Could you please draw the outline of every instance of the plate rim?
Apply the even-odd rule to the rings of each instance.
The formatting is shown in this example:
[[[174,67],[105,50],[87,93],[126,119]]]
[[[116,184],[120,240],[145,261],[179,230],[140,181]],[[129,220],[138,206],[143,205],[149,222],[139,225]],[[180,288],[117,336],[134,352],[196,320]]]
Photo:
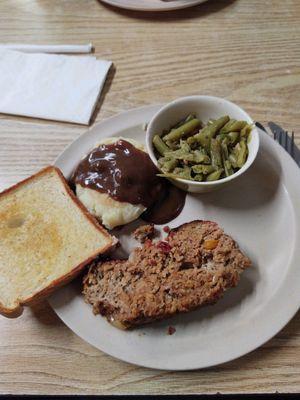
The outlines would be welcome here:
[[[125,10],[135,11],[150,12],[156,12],[173,11],[187,8],[195,6],[205,2],[209,0],[187,0],[191,3],[187,4],[172,4],[165,4],[161,6],[163,7],[156,6],[152,8],[148,8],[144,6],[141,7],[137,6],[115,4],[115,0],[102,0],[100,1],[108,5]]]
[[[112,351],[103,350],[91,340],[86,338],[78,332],[77,328],[69,325],[59,311],[51,303],[51,298],[48,300],[50,305],[62,321],[75,333],[84,340],[101,351],[123,361],[133,364],[149,368],[161,370],[176,371],[201,369],[218,365],[228,362],[243,356],[253,351],[261,346],[273,337],[290,321],[300,308],[300,299],[298,295],[300,286],[300,268],[297,269],[297,258],[300,259],[300,248],[297,250],[297,242],[299,238],[299,228],[300,212],[299,208],[295,207],[295,199],[298,196],[294,196],[291,203],[295,219],[295,245],[289,261],[289,266],[283,279],[282,283],[268,300],[264,308],[265,312],[271,313],[276,308],[278,317],[273,319],[272,323],[266,326],[264,320],[259,320],[261,333],[258,341],[257,336],[249,342],[243,344],[243,348],[237,347],[240,350],[233,350],[231,356],[222,356],[219,361],[202,363],[189,360],[187,365],[180,367],[176,365],[171,366],[163,366],[163,359],[158,363],[153,363],[139,362],[135,360],[131,360],[130,357],[119,356]],[[124,111],[108,118],[96,124],[78,137],[65,148],[56,159],[54,165],[58,164],[66,151],[70,149],[74,143],[81,141],[85,136],[89,135],[94,131],[99,130],[102,125],[105,130],[105,125],[119,120],[119,122],[123,120],[126,127],[118,127],[118,131],[122,129],[128,129],[132,124],[132,119],[127,116],[150,114],[161,108],[161,104],[153,105],[144,106]],[[292,189],[300,194],[300,170],[298,166],[279,144],[260,130],[260,134],[273,145],[278,157],[284,161],[295,173],[291,174],[290,179],[298,179],[299,185],[294,185]],[[290,290],[289,302],[284,303],[280,301],[279,294],[286,285],[288,278],[295,290]],[[291,276],[291,273],[295,273],[296,277]],[[144,117],[140,117],[146,122]],[[286,173],[285,169],[282,173]],[[278,310],[282,310],[281,314]],[[274,309],[274,302],[276,306]]]

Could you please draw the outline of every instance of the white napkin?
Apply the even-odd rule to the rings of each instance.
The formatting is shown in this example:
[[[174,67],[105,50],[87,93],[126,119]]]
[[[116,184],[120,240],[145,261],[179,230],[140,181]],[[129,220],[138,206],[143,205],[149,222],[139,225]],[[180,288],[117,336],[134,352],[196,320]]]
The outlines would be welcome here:
[[[0,43],[0,49],[7,49],[31,53],[53,53],[55,54],[59,53],[63,54],[70,53],[91,53],[93,48],[92,43],[85,44],[81,45],[45,45],[25,44],[19,43],[21,44],[4,44]]]
[[[0,49],[0,113],[19,115],[61,121],[73,122],[81,124],[88,124],[92,115],[106,78],[107,73],[111,65],[110,61],[97,60],[94,56],[71,56],[47,54],[31,54],[10,50]]]

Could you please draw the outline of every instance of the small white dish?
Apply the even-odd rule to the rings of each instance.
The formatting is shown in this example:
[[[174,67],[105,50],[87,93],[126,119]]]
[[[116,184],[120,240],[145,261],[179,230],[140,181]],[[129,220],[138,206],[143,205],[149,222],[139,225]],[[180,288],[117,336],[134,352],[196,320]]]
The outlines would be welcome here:
[[[229,290],[217,304],[209,306],[131,331],[122,331],[112,326],[103,317],[93,315],[91,306],[84,302],[80,278],[60,289],[49,298],[51,306],[68,327],[83,339],[100,350],[124,361],[146,367],[170,370],[185,370],[210,367],[235,359],[257,348],[279,332],[298,310],[300,305],[300,270],[299,266],[300,250],[299,244],[300,230],[300,169],[283,148],[265,133],[260,131],[261,144],[258,156],[253,165],[245,174],[220,191],[204,194],[187,194],[185,207],[180,215],[168,225],[172,228],[189,221],[199,219],[215,221],[238,242],[241,248],[253,261],[253,266],[244,272],[237,287]],[[116,136],[128,137],[144,143],[145,135],[143,124],[149,121],[162,106],[149,106],[122,113],[99,123],[78,138],[64,150],[55,163],[68,179],[82,157],[94,147],[101,139]],[[132,226],[125,226],[118,233],[123,250],[130,251],[136,244],[129,235]],[[167,334],[169,325],[175,327],[176,331],[172,336]]]
[[[163,131],[170,128],[190,114],[195,114],[203,123],[207,123],[209,119],[216,119],[222,116],[226,115],[237,120],[244,120],[254,125],[248,145],[249,154],[246,162],[240,170],[230,176],[217,181],[207,182],[197,182],[179,178],[170,180],[173,184],[188,192],[195,193],[200,193],[209,192],[220,188],[234,180],[245,172],[251,165],[255,159],[259,148],[259,135],[254,123],[250,116],[239,106],[227,100],[221,98],[210,96],[197,96],[191,96],[180,98],[162,107],[154,116],[151,120],[148,126],[146,136],[146,146],[150,157],[155,165],[159,166],[154,152],[153,143],[152,143],[154,135],[161,135]]]

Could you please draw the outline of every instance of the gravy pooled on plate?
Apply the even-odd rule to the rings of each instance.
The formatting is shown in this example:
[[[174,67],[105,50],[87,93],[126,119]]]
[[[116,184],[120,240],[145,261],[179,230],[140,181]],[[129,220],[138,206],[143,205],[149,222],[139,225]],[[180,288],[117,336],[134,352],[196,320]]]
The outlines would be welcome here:
[[[108,195],[113,199],[121,203],[125,202],[134,205],[142,205],[147,210],[145,214],[145,219],[150,222],[162,224],[168,222],[179,214],[184,205],[185,199],[185,193],[171,185],[168,181],[157,176],[158,170],[151,160],[147,153],[137,148],[126,140],[121,139],[116,142],[109,144],[101,144],[90,152],[79,164],[73,176],[73,181],[75,185],[79,185],[84,188],[88,188]]]

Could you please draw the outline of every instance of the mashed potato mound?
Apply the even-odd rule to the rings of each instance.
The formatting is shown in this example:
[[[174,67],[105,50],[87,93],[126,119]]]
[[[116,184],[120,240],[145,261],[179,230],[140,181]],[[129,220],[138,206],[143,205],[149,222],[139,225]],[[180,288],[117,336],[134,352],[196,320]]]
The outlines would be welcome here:
[[[76,194],[80,201],[83,203],[90,213],[98,218],[106,228],[111,229],[117,226],[124,225],[137,219],[146,209],[143,205],[135,205],[125,202],[120,202],[114,199],[107,194],[89,188],[83,187],[77,183],[76,188]],[[145,151],[144,146],[135,140],[119,137],[105,138],[94,147],[96,147],[102,144],[110,144],[122,139],[127,141],[140,150]]]

